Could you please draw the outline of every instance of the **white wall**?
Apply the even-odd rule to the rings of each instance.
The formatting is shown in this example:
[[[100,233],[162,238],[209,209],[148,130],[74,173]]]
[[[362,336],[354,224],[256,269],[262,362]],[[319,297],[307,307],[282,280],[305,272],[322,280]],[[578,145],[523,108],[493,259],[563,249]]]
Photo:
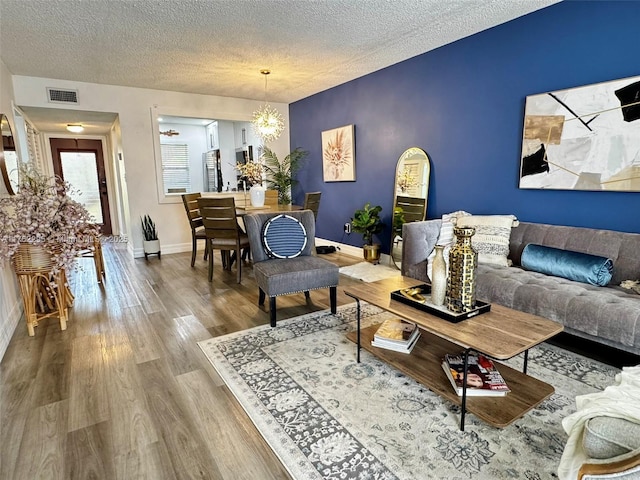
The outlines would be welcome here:
[[[0,261],[0,360],[4,354],[15,329],[21,319],[23,309],[16,277],[9,263]],[[0,60],[0,113],[3,113],[7,116],[15,134],[15,128],[12,104],[14,94],[12,86],[11,75],[4,63]]]
[[[191,235],[180,197],[176,198],[176,203],[160,203],[158,198],[154,144],[158,140],[153,134],[153,112],[160,111],[165,114],[190,117],[227,119],[240,121],[249,119],[262,102],[235,98],[200,95],[41,78],[21,76],[13,76],[15,104],[19,106],[54,108],[59,105],[47,102],[46,87],[78,90],[79,104],[74,106],[63,105],[63,109],[72,109],[118,113],[121,135],[121,145],[126,177],[126,186],[131,224],[124,230],[129,232],[135,255],[142,256],[142,236],[138,218],[147,213],[156,221],[164,254],[191,250]],[[288,127],[281,137],[269,145],[279,155],[287,155],[289,148],[289,132]],[[279,110],[288,126],[288,105],[274,103],[273,106]]]

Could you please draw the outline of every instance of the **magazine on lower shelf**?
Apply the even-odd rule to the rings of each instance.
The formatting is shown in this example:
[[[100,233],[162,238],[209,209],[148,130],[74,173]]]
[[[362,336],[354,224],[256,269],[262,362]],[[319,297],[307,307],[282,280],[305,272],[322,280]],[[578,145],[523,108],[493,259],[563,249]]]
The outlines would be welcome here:
[[[414,347],[420,335],[419,330],[415,324],[404,321],[398,318],[394,318],[386,320],[380,325],[375,333],[372,341],[372,345],[380,348],[384,348],[404,353],[410,353]]]
[[[496,368],[492,360],[481,354],[473,353],[469,353],[468,358],[468,366],[467,371],[468,375],[467,392],[467,396],[505,396],[510,390],[502,376]],[[442,367],[450,381],[454,389],[459,396],[462,396],[462,384],[464,373],[464,355],[457,355],[447,354],[443,360]]]

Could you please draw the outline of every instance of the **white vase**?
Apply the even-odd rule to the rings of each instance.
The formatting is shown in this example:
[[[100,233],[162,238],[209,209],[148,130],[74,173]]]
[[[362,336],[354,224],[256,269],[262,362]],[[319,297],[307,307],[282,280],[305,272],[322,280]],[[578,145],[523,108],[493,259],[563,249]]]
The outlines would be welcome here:
[[[444,245],[437,245],[434,247],[436,253],[434,258],[432,267],[431,290],[431,300],[433,304],[439,306],[444,304],[446,294],[447,282],[446,264],[443,253]]]
[[[159,259],[161,254],[160,240],[149,240],[151,241],[143,240],[143,246],[145,258],[147,260],[149,255],[157,255]]]
[[[260,207],[264,206],[265,200],[265,193],[266,189],[260,184],[252,185],[249,191],[250,193],[250,199],[252,207]]]

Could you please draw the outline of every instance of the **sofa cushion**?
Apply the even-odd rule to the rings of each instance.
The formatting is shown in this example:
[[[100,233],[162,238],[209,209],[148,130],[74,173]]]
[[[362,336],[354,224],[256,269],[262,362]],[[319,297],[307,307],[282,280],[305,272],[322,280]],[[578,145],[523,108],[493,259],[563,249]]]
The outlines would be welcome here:
[[[476,294],[478,299],[491,303],[495,303],[511,308],[557,321],[565,326],[566,331],[619,348],[624,347],[635,353],[640,345],[640,296],[627,293],[618,287],[601,287],[513,267],[503,267],[492,265],[479,265],[476,272],[477,285]]]
[[[613,259],[614,269],[611,284],[618,284],[627,279],[640,280],[640,256],[638,252],[640,248],[640,234],[598,229],[521,222],[518,226],[512,229],[510,244],[510,257],[515,265],[520,265],[520,258],[523,248],[530,243],[539,244],[562,249],[587,253]]]
[[[606,286],[612,278],[613,264],[612,260],[604,257],[534,244],[527,244],[523,250],[521,260],[522,267],[528,270],[534,271],[594,285]]]
[[[519,224],[513,215],[473,215],[458,218],[455,224],[458,227],[473,227],[476,231],[472,238],[472,244],[478,253],[478,264],[493,264],[503,266],[508,266],[509,243],[512,227]]]
[[[274,296],[338,285],[339,277],[339,267],[329,261],[313,256],[301,256],[291,259],[275,259],[254,264],[253,269],[257,285],[269,296]]]

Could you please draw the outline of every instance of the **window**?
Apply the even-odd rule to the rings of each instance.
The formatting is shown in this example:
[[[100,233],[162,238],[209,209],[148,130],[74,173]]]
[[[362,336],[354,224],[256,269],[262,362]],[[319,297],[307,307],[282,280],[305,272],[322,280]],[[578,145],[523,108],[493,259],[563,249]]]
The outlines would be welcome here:
[[[161,144],[162,170],[165,194],[170,194],[185,193],[189,191],[190,187],[189,165],[188,148],[187,144]]]

